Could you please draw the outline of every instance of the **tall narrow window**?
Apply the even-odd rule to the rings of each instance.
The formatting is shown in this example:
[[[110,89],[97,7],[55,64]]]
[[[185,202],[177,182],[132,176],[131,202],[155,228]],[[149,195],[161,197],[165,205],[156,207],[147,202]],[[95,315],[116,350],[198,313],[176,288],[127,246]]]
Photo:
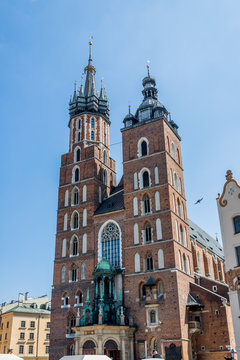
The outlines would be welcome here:
[[[104,257],[105,256],[110,263],[115,266],[118,267],[120,266],[120,232],[118,226],[112,222],[110,222],[104,227],[101,235],[102,251],[102,257]]]
[[[178,177],[176,173],[174,173],[174,185],[176,190],[179,191],[178,181]]]
[[[179,267],[181,271],[182,269],[182,261],[180,249],[178,253],[179,261]]]
[[[176,214],[176,209],[175,196],[173,192],[173,194],[173,210]]]
[[[181,224],[180,226],[180,238],[182,245],[186,245],[184,243],[184,234],[183,229]]]
[[[76,282],[77,280],[77,269],[76,265],[73,265],[71,271],[71,280],[72,282]]]
[[[153,269],[153,259],[151,254],[148,254],[146,260],[146,271],[152,271]]]
[[[234,224],[235,234],[240,233],[240,216],[236,216],[235,218],[234,216],[233,222],[234,220]]]
[[[171,168],[170,171],[170,183],[173,187],[173,173]]]
[[[179,217],[181,217],[182,216],[181,211],[181,206],[179,198],[177,200],[177,208]]]
[[[138,188],[138,184],[137,173],[134,173],[134,190],[137,190]]]
[[[80,161],[80,149],[78,148],[76,152],[76,162]]]
[[[174,143],[172,141],[171,147],[172,145],[172,156],[174,159],[175,161],[176,159],[176,151]]]
[[[157,165],[154,169],[155,181],[156,186],[158,183],[159,185],[159,173]]]
[[[66,257],[66,239],[63,239],[62,242],[62,257]]]
[[[158,269],[160,269],[164,268],[164,258],[163,251],[164,250],[160,249],[158,251]]]
[[[106,166],[107,163],[107,154],[105,150],[104,149],[103,156],[103,161]]]
[[[107,135],[106,124],[104,121],[104,145],[108,144],[107,143]]]
[[[78,188],[74,188],[72,194],[72,204],[74,205],[78,205],[79,203],[79,192]]]
[[[79,227],[79,216],[77,211],[75,211],[72,215],[72,229],[78,229]]]
[[[150,200],[148,196],[149,195],[144,195],[143,201],[144,207],[144,214],[147,214],[151,212],[150,205]]]
[[[74,182],[78,182],[80,179],[80,172],[79,168],[76,168],[74,174]]]
[[[150,323],[152,324],[156,323],[156,311],[155,310],[151,310],[150,313]]]
[[[143,181],[143,188],[149,187],[149,175],[148,171],[144,171],[142,175]]]
[[[85,280],[86,278],[86,265],[84,261],[81,265],[81,280]]]
[[[65,192],[65,203],[64,204],[66,208],[68,205],[68,200],[69,192],[67,189]]]
[[[87,235],[86,232],[83,236],[82,243],[82,252],[83,254],[87,252]]]
[[[78,255],[78,239],[75,237],[74,237],[72,245],[72,255],[74,256]]]
[[[95,140],[95,136],[93,135],[95,135],[93,130],[92,132],[91,130],[91,140]]]
[[[158,219],[156,221],[156,228],[157,240],[162,240],[162,228],[161,221],[162,220]]]
[[[91,128],[94,129],[95,127],[95,121],[93,117],[91,120]]]
[[[134,244],[139,244],[139,233],[138,224],[134,224]]]
[[[61,270],[61,283],[65,283],[66,281],[66,268],[64,265]]]
[[[184,253],[183,256],[183,270],[186,274],[187,272],[187,266],[186,257]]]
[[[68,214],[66,214],[64,215],[64,219],[63,230],[66,231],[67,229],[67,224],[68,218]]]
[[[137,253],[136,252],[134,259],[135,272],[140,272],[140,255]]]
[[[134,216],[137,216],[138,214],[138,201],[137,197],[134,197],[133,202],[133,212]]]
[[[83,187],[83,195],[82,193],[83,198],[82,201],[85,202],[87,201],[87,187],[85,184]]]
[[[148,243],[152,241],[152,230],[149,224],[147,223],[145,227],[145,242]]]
[[[103,182],[106,186],[108,184],[108,180],[107,171],[106,169],[103,169]]]
[[[158,211],[160,210],[160,195],[158,191],[156,191],[155,194],[155,210]]]
[[[147,146],[147,142],[146,141],[142,141],[141,146],[141,156],[146,156],[148,152]]]
[[[178,228],[178,224],[177,219],[175,223],[176,227],[176,239],[179,243],[179,235]]]
[[[84,209],[83,212],[83,227],[87,226],[87,209]]]

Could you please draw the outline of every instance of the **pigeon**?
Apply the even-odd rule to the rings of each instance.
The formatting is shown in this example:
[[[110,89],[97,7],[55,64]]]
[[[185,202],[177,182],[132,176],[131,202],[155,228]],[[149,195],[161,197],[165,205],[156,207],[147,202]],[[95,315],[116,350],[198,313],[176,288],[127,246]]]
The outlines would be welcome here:
[[[200,203],[203,199],[203,198],[199,199],[195,202],[195,205]]]

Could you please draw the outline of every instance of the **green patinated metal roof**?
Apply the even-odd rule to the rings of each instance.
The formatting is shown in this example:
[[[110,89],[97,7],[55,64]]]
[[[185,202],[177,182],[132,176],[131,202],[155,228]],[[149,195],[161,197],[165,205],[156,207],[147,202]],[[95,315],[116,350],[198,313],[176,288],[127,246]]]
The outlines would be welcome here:
[[[114,270],[112,266],[108,260],[104,257],[103,257],[96,267],[94,273],[99,272],[114,272]]]
[[[4,314],[13,312],[16,313],[24,313],[39,314],[43,314],[50,315],[50,310],[35,308],[33,308],[25,306],[17,306],[15,307],[4,313]]]

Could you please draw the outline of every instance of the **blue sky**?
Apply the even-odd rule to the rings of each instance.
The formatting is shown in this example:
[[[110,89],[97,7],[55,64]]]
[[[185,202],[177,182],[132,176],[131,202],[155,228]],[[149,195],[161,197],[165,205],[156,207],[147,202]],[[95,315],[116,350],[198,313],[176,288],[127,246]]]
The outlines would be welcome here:
[[[96,81],[99,89],[102,76],[110,100],[111,118],[111,143],[120,142],[122,122],[130,103],[134,112],[141,101],[142,79],[146,73],[146,60],[151,60],[151,72],[156,78],[160,100],[172,114],[172,118],[179,126],[179,132],[182,138],[182,148],[188,216],[210,234],[220,233],[216,202],[217,193],[222,190],[227,169],[232,169],[234,176],[239,179],[239,136],[240,50],[239,46],[240,30],[239,12],[240,4],[238,0],[203,0],[199,1],[185,0],[115,0],[93,1],[73,0],[1,0],[0,5],[0,106],[1,126],[0,139],[1,169],[0,185],[1,205],[0,229],[1,239],[1,260],[0,265],[1,281],[0,302],[15,299],[18,292],[28,291],[34,296],[51,293],[56,225],[57,198],[60,156],[68,150],[68,101],[76,79],[79,85],[83,69],[87,62],[89,35],[93,36],[93,62],[97,70]],[[121,144],[112,147],[111,154],[117,162],[118,178],[122,174],[121,155]],[[203,195],[203,202],[197,206],[192,204]]]

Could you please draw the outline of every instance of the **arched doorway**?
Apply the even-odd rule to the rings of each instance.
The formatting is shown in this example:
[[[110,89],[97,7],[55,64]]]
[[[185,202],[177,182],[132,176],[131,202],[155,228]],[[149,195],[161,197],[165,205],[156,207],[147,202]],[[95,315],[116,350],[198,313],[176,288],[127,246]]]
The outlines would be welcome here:
[[[91,340],[88,340],[84,343],[83,348],[83,355],[95,355],[96,353],[96,347],[95,343]]]
[[[108,340],[104,345],[104,354],[111,358],[113,360],[120,360],[120,350],[118,350],[118,347],[115,341],[113,340]]]

